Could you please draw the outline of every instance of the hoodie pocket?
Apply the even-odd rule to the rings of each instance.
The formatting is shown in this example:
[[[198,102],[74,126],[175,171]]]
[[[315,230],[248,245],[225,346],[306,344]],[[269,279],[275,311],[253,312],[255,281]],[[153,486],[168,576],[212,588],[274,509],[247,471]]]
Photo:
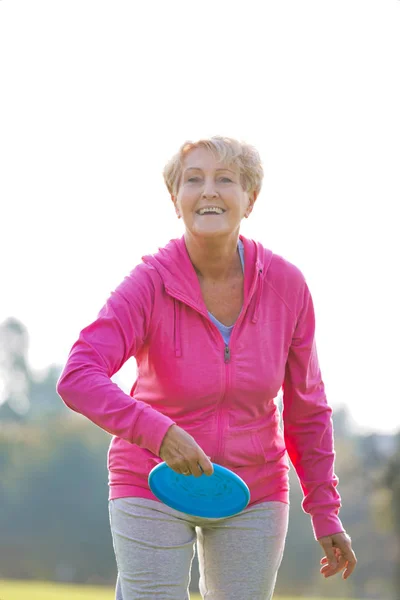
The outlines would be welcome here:
[[[264,426],[257,430],[256,435],[264,454],[266,463],[273,463],[282,459],[282,458],[286,453],[286,447],[283,435],[277,421],[275,427],[271,427],[270,425]]]
[[[239,431],[237,430],[224,433],[224,444],[221,459],[221,464],[228,467],[245,467],[265,463],[265,454],[258,435],[253,431],[249,430]]]

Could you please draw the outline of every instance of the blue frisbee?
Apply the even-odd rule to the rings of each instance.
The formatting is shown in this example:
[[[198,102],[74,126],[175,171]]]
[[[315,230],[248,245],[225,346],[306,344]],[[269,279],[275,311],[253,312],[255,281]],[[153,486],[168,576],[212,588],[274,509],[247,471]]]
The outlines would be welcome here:
[[[245,482],[237,475],[228,469],[212,462],[214,471],[210,476],[203,474],[197,478],[192,475],[184,475],[176,473],[164,462],[154,467],[149,474],[148,480],[149,486],[154,495],[165,504],[179,511],[195,516],[209,518],[220,518],[232,516],[243,510],[248,504],[250,500],[250,491]]]

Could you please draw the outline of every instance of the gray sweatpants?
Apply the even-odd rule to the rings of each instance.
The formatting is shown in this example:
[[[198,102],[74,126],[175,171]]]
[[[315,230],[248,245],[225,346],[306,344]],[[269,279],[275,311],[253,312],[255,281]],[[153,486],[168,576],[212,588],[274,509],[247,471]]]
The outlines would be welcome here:
[[[119,575],[116,590],[116,600],[189,600],[189,587],[191,566],[194,555],[194,546],[196,539],[200,574],[199,587],[203,600],[271,600],[279,567],[282,559],[288,524],[289,508],[287,504],[276,501],[262,503],[246,509],[233,517],[214,519],[194,517],[168,507],[161,502],[138,498],[123,498],[109,501],[110,522],[114,548]]]

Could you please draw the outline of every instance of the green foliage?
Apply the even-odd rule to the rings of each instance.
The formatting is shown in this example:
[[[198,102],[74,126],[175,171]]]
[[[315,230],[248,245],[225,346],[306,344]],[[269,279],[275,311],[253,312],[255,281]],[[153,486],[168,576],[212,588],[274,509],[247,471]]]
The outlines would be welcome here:
[[[26,359],[27,333],[22,324],[12,319],[0,325],[0,374],[3,378],[0,417],[0,577],[9,578],[113,585],[117,575],[108,520],[106,459],[110,436],[79,415],[66,408],[54,389],[61,369],[53,364],[41,378],[30,370]],[[322,549],[314,539],[309,518],[301,509],[301,490],[295,474],[291,471],[291,505],[289,529],[283,561],[279,572],[276,591],[279,595],[290,594],[311,598],[316,595],[339,598],[360,597],[388,600],[400,598],[400,436],[357,436],[352,433],[346,409],[334,411],[336,468],[343,505],[340,516],[351,538],[359,562],[353,576],[344,583],[339,576],[326,580],[319,573]],[[192,592],[197,591],[198,565],[195,559],[192,571]],[[21,600],[14,590],[6,595],[0,586],[0,600]],[[30,587],[24,598],[34,599],[34,585]],[[14,410],[23,406],[27,396],[27,411]],[[45,589],[41,588],[40,600],[46,600]],[[69,596],[72,600],[81,596]]]
[[[98,576],[99,581],[111,581],[116,576],[107,513],[107,473],[105,464],[109,435],[83,422],[83,418],[73,415],[67,419],[60,418],[49,420],[45,424],[15,425],[0,431],[0,445],[2,460],[1,480],[2,504],[4,508],[0,513],[0,529],[2,533],[0,545],[0,575],[11,577],[54,579],[68,579],[78,582],[85,582],[92,576]]]
[[[7,424],[0,427],[0,489],[2,510],[0,514],[0,577],[111,584],[115,581],[116,571],[108,520],[106,455],[110,437],[80,416],[69,411],[68,416],[49,418],[40,422]],[[329,595],[338,598],[352,596],[359,597],[392,598],[390,582],[393,575],[395,556],[395,536],[385,528],[381,529],[379,520],[371,518],[376,510],[371,493],[371,484],[365,474],[361,457],[357,454],[356,443],[338,439],[337,446],[338,456],[344,454],[352,465],[344,464],[340,485],[343,502],[341,517],[352,537],[359,563],[353,577],[343,583],[339,576],[326,581],[319,575],[319,561],[322,556],[321,548],[313,538],[309,517],[301,511],[301,492],[296,476],[291,472],[291,508],[289,530],[284,557],[278,578],[277,591],[280,595],[300,592],[306,597]],[[192,578],[194,592],[198,579],[198,569],[195,563]]]
[[[61,371],[59,366],[51,365],[44,374],[39,375],[31,370],[27,358],[29,341],[27,331],[24,325],[16,319],[10,318],[0,324],[0,423],[24,423],[45,418],[68,413],[67,407],[61,402],[56,390],[56,384]]]

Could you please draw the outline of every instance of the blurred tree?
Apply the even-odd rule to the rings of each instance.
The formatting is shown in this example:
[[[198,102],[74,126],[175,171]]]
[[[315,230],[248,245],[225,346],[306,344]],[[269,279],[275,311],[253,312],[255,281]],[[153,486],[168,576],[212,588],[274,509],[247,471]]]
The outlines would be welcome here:
[[[51,365],[41,377],[33,373],[32,375],[30,399],[30,407],[29,418],[36,421],[45,418],[53,417],[62,414],[70,416],[71,412],[65,404],[61,401],[56,391],[56,385],[62,369],[57,365]]]
[[[397,542],[397,560],[395,561],[394,582],[395,590],[397,594],[397,598],[400,598],[400,430],[396,436],[396,446],[394,454],[389,460],[383,479],[384,485],[390,490],[391,496],[391,506],[393,529],[395,533]]]
[[[334,430],[334,434],[335,442],[340,439],[353,438],[354,434],[352,427],[352,420],[348,409],[346,405],[340,405],[333,410],[332,417],[333,424]]]
[[[28,351],[29,341],[27,329],[21,322],[11,316],[0,325],[0,422],[26,422],[54,416],[58,414],[68,414],[70,411],[60,399],[56,391],[56,385],[62,369],[57,365],[50,365],[43,374],[35,373],[28,365]]]
[[[30,370],[27,361],[28,336],[25,327],[15,319],[9,319],[0,326],[0,571],[0,577],[30,578],[80,582],[115,583],[116,567],[108,521],[106,456],[110,438],[106,433],[81,416],[69,410],[57,395],[55,388],[61,369],[53,364],[40,376]],[[400,598],[399,548],[400,544],[400,433],[397,439],[398,449],[394,452],[393,436],[359,436],[354,434],[347,409],[342,406],[333,411],[336,454],[336,471],[340,480],[339,489],[343,502],[341,517],[352,538],[359,562],[352,578],[343,584],[339,576],[326,581],[319,573],[319,561],[322,555],[320,545],[314,540],[309,517],[301,509],[302,492],[293,469],[290,474],[291,490],[290,522],[284,557],[278,578],[277,593],[284,595],[378,598],[391,599],[391,579],[395,571],[397,579],[395,600]],[[197,592],[198,566],[196,562],[193,567],[191,589]],[[281,408],[281,395],[277,395],[277,405]]]
[[[7,425],[0,428],[0,451],[4,451],[0,465],[1,496],[0,527],[0,577],[7,577],[68,580],[77,582],[98,581],[109,582],[117,575],[108,523],[107,502],[107,479],[106,458],[110,436],[74,415],[69,417],[47,419],[43,424]]]
[[[23,419],[29,410],[30,404],[29,400],[31,383],[31,374],[28,365],[27,357],[28,347],[28,333],[26,327],[17,319],[10,317],[0,325],[0,419],[7,420]]]
[[[107,501],[107,476],[106,459],[110,436],[81,416],[70,411],[66,414],[27,423],[0,423],[0,573],[0,577],[29,578],[83,582],[115,582],[116,569],[108,520]],[[337,470],[343,502],[341,517],[353,540],[359,563],[351,579],[343,583],[339,577],[325,580],[319,575],[319,561],[322,555],[320,545],[314,540],[309,518],[301,509],[301,491],[295,473],[291,471],[291,501],[290,522],[285,553],[277,584],[277,594],[288,595],[377,598],[390,599],[390,583],[396,559],[393,532],[381,528],[380,520],[371,518],[375,509],[373,490],[370,479],[365,475],[364,456],[357,451],[358,437],[337,441]],[[195,564],[192,579],[192,591],[197,589],[198,573]]]

